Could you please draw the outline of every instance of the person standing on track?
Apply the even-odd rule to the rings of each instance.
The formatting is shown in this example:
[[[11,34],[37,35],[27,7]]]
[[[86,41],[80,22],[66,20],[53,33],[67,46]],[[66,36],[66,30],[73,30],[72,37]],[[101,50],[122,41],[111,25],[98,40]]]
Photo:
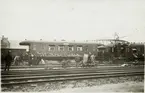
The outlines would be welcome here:
[[[13,59],[11,53],[11,51],[8,51],[8,53],[5,57],[5,71],[8,70],[9,71],[10,66]]]

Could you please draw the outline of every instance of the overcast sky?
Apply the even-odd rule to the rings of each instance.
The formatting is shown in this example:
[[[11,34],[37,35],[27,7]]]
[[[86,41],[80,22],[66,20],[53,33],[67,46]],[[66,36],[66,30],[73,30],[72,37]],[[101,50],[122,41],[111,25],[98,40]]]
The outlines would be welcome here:
[[[141,41],[145,42],[145,0],[0,0],[0,35],[4,35],[10,39],[15,40],[22,40],[26,39],[33,40],[37,40],[41,39],[46,40],[51,40],[55,39],[60,40],[60,39],[71,40],[91,40],[109,38],[113,38],[114,33],[117,32],[121,38],[123,36],[128,36],[124,38],[121,39],[132,41]]]

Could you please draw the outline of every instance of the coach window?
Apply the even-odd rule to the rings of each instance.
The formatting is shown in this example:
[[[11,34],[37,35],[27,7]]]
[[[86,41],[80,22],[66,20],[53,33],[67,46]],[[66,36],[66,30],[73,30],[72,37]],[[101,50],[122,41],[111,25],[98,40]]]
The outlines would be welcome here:
[[[86,51],[88,51],[88,46],[85,46],[84,49]]]
[[[141,48],[137,48],[138,51],[141,51]]]
[[[60,51],[64,51],[64,46],[59,46],[58,49]]]
[[[36,45],[33,45],[33,50],[36,50]]]
[[[106,52],[109,52],[109,48],[106,48]]]
[[[111,51],[114,52],[114,47],[113,48],[112,46]]]
[[[94,51],[96,51],[96,47],[94,45],[93,50]]]
[[[77,51],[82,51],[82,46],[78,46],[77,49]]]
[[[130,48],[127,48],[127,52],[130,52]]]
[[[73,46],[68,46],[68,51],[73,51],[73,49],[74,51]]]
[[[54,51],[55,50],[55,46],[53,45],[49,45],[49,51]]]

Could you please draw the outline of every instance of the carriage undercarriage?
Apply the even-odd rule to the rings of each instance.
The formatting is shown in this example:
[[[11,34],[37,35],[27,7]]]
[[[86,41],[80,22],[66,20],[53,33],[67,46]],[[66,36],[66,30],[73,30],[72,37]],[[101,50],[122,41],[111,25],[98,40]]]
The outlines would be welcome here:
[[[58,64],[59,62],[62,68],[72,67],[70,63],[71,63],[72,60],[74,61],[75,67],[83,67],[81,68],[89,67],[93,67],[97,66],[98,62],[97,64],[97,61],[91,61],[91,60],[84,62],[82,58],[79,59],[82,59],[78,61],[77,59],[76,61],[74,57],[74,59],[70,58],[72,59],[67,58],[64,58],[60,60],[56,60],[58,61]],[[35,65],[39,65],[41,60],[48,60],[49,58],[48,59],[44,59],[40,57],[39,59],[38,56],[36,60],[36,58],[34,59],[24,59],[20,58],[16,60],[15,59],[13,63],[12,61],[12,65],[17,66],[26,66],[29,65],[27,66]],[[43,62],[43,65],[45,65],[45,62]]]

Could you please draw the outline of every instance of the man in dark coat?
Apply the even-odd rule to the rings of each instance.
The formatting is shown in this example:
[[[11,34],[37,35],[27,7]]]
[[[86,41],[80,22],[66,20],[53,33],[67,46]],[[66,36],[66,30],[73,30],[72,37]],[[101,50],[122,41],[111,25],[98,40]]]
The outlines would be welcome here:
[[[9,71],[10,66],[13,59],[12,58],[11,51],[8,51],[8,53],[5,57],[5,71],[8,70]]]

